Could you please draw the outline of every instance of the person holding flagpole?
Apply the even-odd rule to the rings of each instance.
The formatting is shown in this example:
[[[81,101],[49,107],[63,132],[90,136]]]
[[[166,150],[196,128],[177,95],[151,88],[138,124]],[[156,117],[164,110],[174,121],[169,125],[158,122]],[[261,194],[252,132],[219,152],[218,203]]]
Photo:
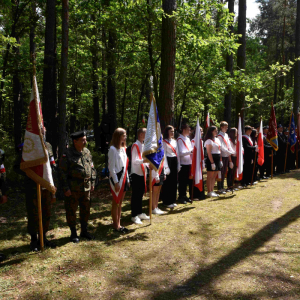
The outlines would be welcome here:
[[[129,230],[126,228],[121,226],[120,219],[121,221],[121,213],[122,203],[124,199],[126,192],[129,188],[128,164],[129,160],[126,154],[126,130],[122,128],[117,128],[114,132],[112,138],[108,155],[109,182],[113,198],[112,203],[112,212],[113,225],[114,231],[122,233],[127,233]]]
[[[250,136],[252,132],[252,127],[248,125],[246,125],[244,129],[245,129],[245,133],[242,137],[243,146],[244,150],[244,161],[243,178],[242,183],[244,187],[245,187],[251,184],[254,163],[255,155],[255,151],[258,151],[258,146],[254,144]]]
[[[179,152],[177,142],[174,138],[174,126],[168,125],[165,129],[163,137],[163,145],[165,154],[170,171],[170,174],[166,176],[166,179],[163,185],[161,196],[164,205],[168,208],[173,208],[177,206],[176,202],[177,196],[177,183],[178,173],[181,169]]]
[[[187,124],[183,124],[181,128],[181,133],[178,138],[177,141],[180,159],[181,168],[178,179],[179,183],[179,196],[178,201],[183,204],[185,204],[188,202],[193,202],[190,198],[192,193],[192,181],[190,178],[190,174],[192,162],[192,156],[193,148],[189,136],[191,132],[190,126]],[[187,186],[189,186],[189,196],[187,198]]]
[[[205,136],[204,143],[204,147],[206,148],[207,152],[207,156],[208,156],[206,168],[207,168],[207,192],[208,190],[207,196],[212,197],[219,197],[219,195],[213,191],[218,171],[220,171],[222,167],[221,148],[221,144],[218,138],[217,137],[218,133],[217,128],[218,127],[213,126],[209,127]]]
[[[131,219],[133,223],[138,224],[143,224],[141,220],[149,220],[149,216],[142,212],[142,201],[144,193],[147,191],[146,178],[147,180],[147,165],[142,157],[143,150],[146,131],[146,128],[140,128],[137,132],[137,141],[132,145],[131,152],[131,183],[132,187],[131,208]]]

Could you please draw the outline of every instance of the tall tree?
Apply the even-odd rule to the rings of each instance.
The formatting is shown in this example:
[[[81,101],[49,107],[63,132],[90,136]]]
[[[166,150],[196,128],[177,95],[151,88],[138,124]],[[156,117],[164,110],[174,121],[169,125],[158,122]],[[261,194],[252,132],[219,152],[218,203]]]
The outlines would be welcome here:
[[[227,92],[225,96],[224,103],[225,108],[224,109],[224,120],[228,122],[229,126],[230,129],[231,125],[231,109],[232,95],[232,91],[230,86],[227,87]],[[230,75],[231,77],[233,74],[233,54],[231,53],[227,53],[226,60],[226,70]],[[234,0],[228,0],[228,5],[229,13],[234,13]],[[229,27],[230,34],[231,33],[233,33],[233,25],[232,23]]]
[[[69,0],[62,0],[62,35],[61,58],[61,63],[60,82],[59,91],[58,112],[58,116],[59,126],[58,130],[59,144],[58,142],[59,150],[59,157],[62,155],[65,148],[66,138],[66,107],[67,85],[68,49],[69,27]]]
[[[240,45],[237,52],[237,66],[239,70],[245,70],[246,62],[246,11],[247,9],[246,4],[246,0],[239,0],[239,4],[238,25],[238,33],[240,36],[238,41]],[[236,99],[236,114],[238,115],[241,111],[244,106],[245,102],[245,93],[244,91],[240,91],[237,96]],[[237,123],[238,121],[238,117],[236,117]]]
[[[299,111],[300,93],[300,62],[298,59],[295,63],[294,72],[294,97],[293,110],[296,117]],[[296,19],[295,40],[295,58],[296,58],[300,59],[300,0],[297,0],[297,15]]]
[[[162,20],[161,45],[161,67],[159,97],[158,106],[162,128],[169,124],[174,124],[174,102],[175,80],[175,68],[176,46],[176,20],[173,14],[177,7],[176,0],[164,0],[162,5],[164,13]]]
[[[46,122],[47,130],[47,139],[52,145],[54,150],[54,154],[56,157],[57,139],[57,119],[56,115],[57,111],[57,105],[56,68],[56,0],[47,0],[46,7],[46,17],[45,40],[44,60],[43,81],[43,117]]]

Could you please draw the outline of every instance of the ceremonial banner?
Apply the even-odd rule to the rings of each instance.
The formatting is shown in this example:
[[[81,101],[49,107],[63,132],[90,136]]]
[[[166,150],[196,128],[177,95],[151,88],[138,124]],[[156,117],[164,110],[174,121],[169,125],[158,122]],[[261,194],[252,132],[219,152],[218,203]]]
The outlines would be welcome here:
[[[33,86],[31,96],[31,100],[29,105],[29,109],[26,129],[25,134],[23,150],[22,155],[22,160],[20,165],[20,169],[24,171],[26,175],[39,184],[54,194],[56,191],[53,181],[50,163],[49,161],[48,152],[44,143],[42,134],[43,122],[43,118],[40,100],[38,90],[36,78],[34,75],[33,80]]]
[[[148,119],[147,128],[144,144],[143,158],[147,160],[153,168],[154,170],[158,172],[163,164],[164,158],[164,151],[163,147],[161,131],[160,122],[159,118],[155,99],[151,93],[151,99],[150,110]]]
[[[291,118],[289,132],[289,137],[288,141],[291,147],[291,150],[294,154],[295,150],[295,146],[297,142],[296,133],[295,123],[294,119],[294,115],[292,112]]]
[[[203,191],[203,177],[202,168],[204,157],[204,156],[201,137],[201,132],[199,124],[199,120],[197,118],[197,123],[194,141],[195,142],[193,151],[192,164],[192,172],[191,172],[194,179],[194,186],[198,188],[200,190],[198,191]]]
[[[276,152],[278,149],[278,139],[277,128],[277,124],[276,119],[275,112],[273,104],[272,103],[271,113],[269,123],[269,129],[267,135],[267,140],[271,145]]]
[[[243,155],[242,138],[241,117],[239,116],[238,130],[237,143],[236,149],[237,155],[237,162],[236,179],[240,181],[243,177]]]
[[[264,161],[264,150],[263,133],[263,123],[261,119],[259,132],[258,139],[258,163],[261,167],[263,165]]]
[[[209,113],[208,111],[207,116],[205,123],[205,128],[206,128],[210,127],[210,120]]]

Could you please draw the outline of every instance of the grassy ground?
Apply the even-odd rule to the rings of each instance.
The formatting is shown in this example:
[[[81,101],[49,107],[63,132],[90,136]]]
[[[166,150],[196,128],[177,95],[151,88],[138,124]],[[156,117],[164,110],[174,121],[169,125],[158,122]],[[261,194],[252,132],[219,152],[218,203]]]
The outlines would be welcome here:
[[[114,234],[111,229],[110,205],[111,199],[109,192],[101,187],[93,195],[91,215],[89,226],[98,239],[90,242],[83,241],[75,245],[69,242],[69,230],[66,225],[64,210],[62,201],[58,201],[53,208],[52,229],[49,233],[50,237],[57,242],[58,248],[35,254],[28,252],[29,237],[26,233],[26,216],[23,199],[17,189],[12,192],[9,203],[0,206],[0,250],[8,255],[8,259],[0,265],[0,299],[7,299],[300,299],[300,257],[299,253],[300,209],[299,196],[300,170],[260,183],[256,186],[216,199],[209,199],[191,204],[182,205],[162,216],[154,216],[151,227],[145,222],[140,226],[131,224],[129,194],[123,206],[123,224],[131,229],[130,234],[119,236]],[[147,197],[144,201],[146,209]]]

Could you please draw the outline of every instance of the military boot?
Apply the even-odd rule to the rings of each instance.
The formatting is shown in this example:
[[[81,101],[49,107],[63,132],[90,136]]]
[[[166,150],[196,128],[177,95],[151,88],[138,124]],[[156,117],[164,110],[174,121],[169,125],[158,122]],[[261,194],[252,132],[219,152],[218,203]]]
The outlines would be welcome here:
[[[95,238],[94,236],[90,234],[87,230],[87,225],[88,224],[84,223],[82,224],[81,225],[81,230],[80,237],[83,237],[89,240],[94,240]]]
[[[37,238],[37,234],[31,234],[31,237],[30,250],[34,252],[38,252],[39,248],[39,244]]]
[[[71,227],[73,228],[70,228],[71,232],[70,241],[74,243],[79,243],[80,240],[77,234],[76,228],[75,227]]]

